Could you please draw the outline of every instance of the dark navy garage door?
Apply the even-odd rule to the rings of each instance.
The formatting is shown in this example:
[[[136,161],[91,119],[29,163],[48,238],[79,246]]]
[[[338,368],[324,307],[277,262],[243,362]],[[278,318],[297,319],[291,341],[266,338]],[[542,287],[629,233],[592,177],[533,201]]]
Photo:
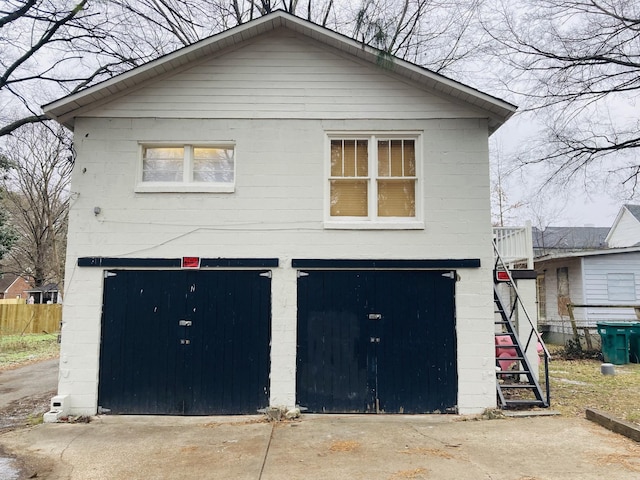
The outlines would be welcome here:
[[[456,338],[455,329],[455,272],[429,271],[312,271],[301,272],[298,282],[298,325],[297,402],[312,412],[362,412],[419,413],[455,411],[457,402]]]
[[[113,271],[105,273],[98,400],[98,405],[114,413],[129,414],[177,414],[194,415],[254,413],[269,404],[269,345],[270,339],[271,281],[268,273],[256,271],[185,271]]]

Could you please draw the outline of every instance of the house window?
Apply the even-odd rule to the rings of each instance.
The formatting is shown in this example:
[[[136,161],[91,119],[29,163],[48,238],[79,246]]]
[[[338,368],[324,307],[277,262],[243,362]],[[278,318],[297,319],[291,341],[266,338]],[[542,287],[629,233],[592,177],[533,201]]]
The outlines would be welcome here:
[[[636,300],[635,275],[634,273],[609,273],[607,276],[607,284],[608,300],[613,301],[632,302]]]
[[[395,225],[400,228],[422,228],[418,221],[419,216],[418,171],[419,167],[418,136],[404,136],[372,135],[353,137],[330,135],[329,140],[328,216],[327,226],[339,228],[349,227],[376,228],[391,228]]]
[[[206,145],[155,145],[141,145],[141,170],[136,191],[143,192],[147,191],[208,192],[234,192],[235,180],[235,149],[233,145],[226,144]]]

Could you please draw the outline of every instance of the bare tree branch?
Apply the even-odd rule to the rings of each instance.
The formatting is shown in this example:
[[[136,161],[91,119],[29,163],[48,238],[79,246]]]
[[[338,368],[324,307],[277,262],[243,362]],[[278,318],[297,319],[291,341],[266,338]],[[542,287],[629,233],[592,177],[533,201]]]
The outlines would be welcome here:
[[[508,73],[502,75],[505,89],[518,96],[525,111],[534,112],[547,121],[544,131],[536,144],[522,160],[526,164],[548,165],[547,182],[564,182],[579,175],[594,175],[625,171],[633,175],[639,165],[640,137],[637,119],[627,105],[640,95],[640,4],[634,0],[551,0],[515,1],[495,0],[483,15],[484,30],[495,42],[489,55],[506,65]],[[632,185],[629,178],[622,178],[620,184]]]

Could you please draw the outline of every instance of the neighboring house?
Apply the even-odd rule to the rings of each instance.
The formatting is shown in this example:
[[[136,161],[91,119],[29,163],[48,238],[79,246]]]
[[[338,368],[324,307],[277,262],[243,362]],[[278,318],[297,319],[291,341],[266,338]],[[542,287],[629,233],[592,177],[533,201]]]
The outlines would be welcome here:
[[[574,319],[581,335],[586,327],[594,333],[598,321],[637,321],[635,305],[640,306],[640,229],[635,230],[634,224],[639,224],[636,215],[640,213],[640,206],[624,205],[610,229],[588,227],[582,228],[555,228],[551,231],[565,232],[567,249],[552,248],[553,242],[543,245],[547,254],[535,258],[534,262],[538,277],[538,316],[540,328],[546,332],[546,337],[549,341],[563,343],[574,335],[567,304],[591,306],[574,308]],[[608,230],[603,247],[603,233]],[[534,247],[536,247],[536,238],[534,234]]]
[[[609,247],[613,248],[634,246],[640,244],[640,205],[624,205],[620,210],[606,238],[606,241]]]
[[[610,230],[608,227],[551,227],[540,229],[536,227],[532,228],[534,256],[539,257],[545,255],[567,253],[588,250],[602,249],[607,247],[606,238]]]
[[[29,288],[26,293],[27,297],[31,302],[31,297],[33,297],[33,304],[62,303],[62,299],[57,284],[51,283],[41,287]]]
[[[23,299],[28,298],[27,290],[31,288],[28,282],[23,277],[13,274],[4,273],[0,275],[0,299],[7,300]]]
[[[446,412],[477,413],[496,405],[488,136],[515,112],[513,105],[288,14],[276,12],[217,35],[43,107],[47,115],[74,130],[76,157],[71,187],[78,195],[70,210],[58,401],[67,414],[95,414],[100,408],[116,413],[191,414],[255,413],[258,408],[302,406],[312,412]]]

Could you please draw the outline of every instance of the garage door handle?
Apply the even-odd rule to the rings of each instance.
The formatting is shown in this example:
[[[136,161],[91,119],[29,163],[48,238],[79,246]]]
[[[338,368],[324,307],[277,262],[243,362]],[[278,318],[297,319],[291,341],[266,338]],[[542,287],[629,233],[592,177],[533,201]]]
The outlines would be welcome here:
[[[370,337],[370,343],[380,343],[380,338],[378,337]]]
[[[179,322],[179,326],[189,327],[192,326],[192,321],[188,320],[180,320]]]
[[[188,345],[190,344],[190,340],[188,339],[181,339],[180,342],[181,345]]]

